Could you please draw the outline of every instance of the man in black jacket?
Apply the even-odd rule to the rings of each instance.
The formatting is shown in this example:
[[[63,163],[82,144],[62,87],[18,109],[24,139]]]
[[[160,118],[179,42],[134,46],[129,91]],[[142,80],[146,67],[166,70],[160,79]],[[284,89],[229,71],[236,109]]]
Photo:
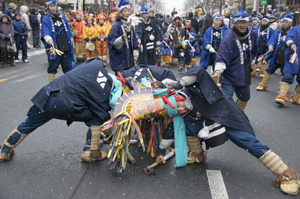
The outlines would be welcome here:
[[[193,17],[193,12],[190,12],[189,15],[190,16],[185,19],[192,21],[191,22],[191,27],[193,27],[194,28],[196,33],[198,33],[199,29],[199,25],[198,21],[194,18]]]
[[[30,21],[30,25],[33,33],[33,46],[34,48],[38,48],[41,46],[39,46],[40,24],[37,18],[37,16],[38,12],[36,8],[35,7],[31,9],[31,12],[29,17]]]

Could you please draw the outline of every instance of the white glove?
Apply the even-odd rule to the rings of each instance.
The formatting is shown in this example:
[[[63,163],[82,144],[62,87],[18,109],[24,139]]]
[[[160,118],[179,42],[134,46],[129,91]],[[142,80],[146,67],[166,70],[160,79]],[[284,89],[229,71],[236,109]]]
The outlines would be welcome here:
[[[173,80],[166,78],[168,79],[164,79],[162,82],[163,84],[167,86],[171,83],[176,83],[178,82]]]
[[[210,53],[216,53],[215,49],[212,47],[210,47],[209,50]]]

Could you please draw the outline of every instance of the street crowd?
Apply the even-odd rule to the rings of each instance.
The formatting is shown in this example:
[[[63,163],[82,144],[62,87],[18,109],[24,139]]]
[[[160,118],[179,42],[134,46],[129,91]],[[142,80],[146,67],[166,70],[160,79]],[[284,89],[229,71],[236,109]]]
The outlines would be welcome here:
[[[110,155],[110,165],[121,173],[126,164],[130,138],[128,121],[132,122],[139,129],[133,120],[140,120],[139,144],[144,147],[142,129],[149,127],[151,131],[150,140],[144,135],[149,151],[159,162],[164,162],[162,155],[175,140],[176,162],[177,167],[184,166],[188,163],[203,163],[206,159],[206,153],[200,144],[204,141],[207,149],[221,145],[229,139],[235,144],[251,154],[277,176],[273,184],[289,195],[297,195],[299,190],[299,174],[283,162],[281,158],[258,140],[244,110],[250,98],[251,77],[259,75],[262,79],[258,86],[257,91],[267,90],[270,77],[279,68],[282,75],[279,94],[274,101],[281,106],[290,101],[286,95],[296,76],[297,83],[294,94],[289,97],[293,103],[300,104],[300,76],[299,72],[300,34],[300,26],[292,27],[293,13],[272,11],[265,14],[254,12],[249,16],[242,8],[234,16],[230,14],[225,15],[205,13],[201,7],[197,7],[198,20],[191,11],[188,17],[180,17],[175,9],[168,15],[156,14],[144,6],[136,14],[131,14],[130,6],[126,0],[119,0],[119,11],[108,14],[102,13],[59,12],[56,0],[47,0],[46,5],[48,14],[38,17],[38,10],[31,8],[34,16],[30,15],[30,26],[21,19],[22,15],[17,11],[9,12],[2,1],[0,20],[1,62],[13,64],[18,61],[18,50],[22,47],[22,60],[27,63],[26,44],[30,29],[33,33],[34,47],[39,47],[39,37],[46,50],[49,65],[47,69],[49,84],[44,87],[32,98],[33,106],[29,109],[26,120],[14,129],[5,141],[0,146],[0,162],[11,159],[14,154],[14,150],[32,131],[53,119],[66,120],[69,126],[74,120],[84,122],[88,127],[86,143],[81,156],[81,161],[90,162],[101,160]],[[121,114],[111,120],[109,111],[114,108],[122,94],[126,94],[134,85],[125,81],[131,76],[146,88],[167,88],[165,92],[153,92],[161,97],[160,102],[150,100],[148,104],[136,106],[138,113],[150,112],[134,119],[125,117],[120,120]],[[108,126],[112,127],[112,139],[109,154],[101,151],[98,145],[104,130]],[[180,80],[176,79],[169,67],[178,67],[179,74],[185,72]],[[58,78],[54,78],[60,64],[65,75]],[[167,127],[163,135],[157,134],[155,124],[158,129]],[[149,124],[144,120],[148,115],[156,117]],[[104,65],[111,67],[115,74],[109,74]],[[205,72],[212,65],[212,75]],[[164,116],[160,126],[158,116]],[[196,56],[200,56],[200,63],[196,63]],[[235,93],[237,98],[236,103],[232,98]],[[134,110],[134,101],[130,106]],[[109,126],[105,121],[112,121]],[[16,51],[11,45],[16,45]],[[173,90],[181,91],[176,94]]]

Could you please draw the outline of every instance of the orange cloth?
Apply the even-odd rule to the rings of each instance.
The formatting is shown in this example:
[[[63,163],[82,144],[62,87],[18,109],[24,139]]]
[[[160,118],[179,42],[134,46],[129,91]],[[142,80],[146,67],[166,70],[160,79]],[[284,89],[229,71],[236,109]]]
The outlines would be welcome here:
[[[163,58],[163,62],[166,63],[172,63],[171,56],[169,55],[164,55]]]
[[[95,27],[93,26],[95,25],[91,25],[89,28],[89,26],[85,26],[83,30],[82,39],[84,40],[85,38],[89,38],[90,42],[92,38],[97,38],[97,31]],[[94,57],[96,55],[96,51],[90,51],[86,49],[86,43],[87,43],[85,40],[84,44],[85,52],[85,56],[88,57]],[[95,40],[93,43],[95,44]]]
[[[76,21],[73,22],[73,24],[75,27],[77,33],[74,37],[74,42],[80,42],[84,41],[82,39],[83,30],[86,23],[84,22],[86,21],[81,20],[80,22]]]
[[[97,39],[96,42],[96,54],[99,56],[107,55],[107,41],[102,41]],[[108,37],[109,30],[105,24],[102,25],[102,27],[98,24],[95,25],[97,32],[97,37],[101,38],[102,39],[103,39]]]

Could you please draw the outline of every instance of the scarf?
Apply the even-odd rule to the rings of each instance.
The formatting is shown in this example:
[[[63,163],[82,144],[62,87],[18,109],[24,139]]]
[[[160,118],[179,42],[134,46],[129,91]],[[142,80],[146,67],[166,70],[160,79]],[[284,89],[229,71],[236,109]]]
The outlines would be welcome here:
[[[215,27],[213,24],[213,29],[218,30],[222,29],[220,28],[222,27]]]
[[[57,13],[53,13],[49,12],[50,16],[53,18],[58,18],[59,17],[61,13],[58,11],[55,12]]]
[[[282,32],[286,33],[287,32],[291,29],[291,26],[286,27],[288,28],[282,28],[284,27],[281,28]],[[279,31],[281,32],[280,29]]]
[[[260,27],[261,31],[263,31],[269,27],[269,25],[261,25]]]

